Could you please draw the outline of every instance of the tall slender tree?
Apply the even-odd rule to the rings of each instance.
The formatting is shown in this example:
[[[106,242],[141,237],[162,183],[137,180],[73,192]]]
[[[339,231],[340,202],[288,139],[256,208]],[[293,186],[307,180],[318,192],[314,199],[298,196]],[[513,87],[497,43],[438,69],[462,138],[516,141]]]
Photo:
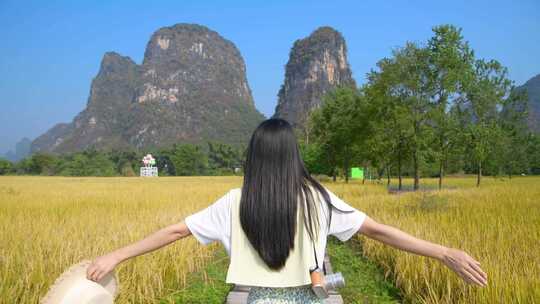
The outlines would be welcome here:
[[[394,124],[400,127],[395,138],[399,151],[409,151],[412,162],[414,182],[414,190],[419,189],[420,173],[420,167],[430,149],[429,142],[432,135],[428,123],[431,104],[430,99],[429,57],[430,53],[426,48],[419,47],[417,44],[408,42],[405,47],[394,50],[392,58],[382,60],[379,64],[380,72],[381,76],[375,78],[382,82],[382,91],[378,91],[382,102],[390,102],[392,114],[389,118],[394,120]],[[397,155],[398,171],[401,170],[403,155]]]
[[[429,66],[429,89],[431,92],[431,98],[432,106],[430,116],[430,124],[433,130],[433,153],[438,162],[439,189],[441,189],[445,172],[446,162],[451,149],[455,147],[458,142],[457,138],[458,128],[457,120],[454,114],[451,110],[455,102],[455,99],[459,98],[464,87],[471,79],[473,75],[474,54],[461,34],[461,30],[451,25],[441,25],[433,28],[434,36],[428,41],[427,48],[429,54],[428,58]]]
[[[507,68],[503,67],[498,61],[494,60],[488,61],[481,59],[475,62],[474,78],[467,85],[465,89],[466,95],[464,109],[463,113],[467,115],[465,130],[467,137],[470,150],[477,166],[477,180],[476,185],[480,187],[482,174],[483,166],[488,157],[493,150],[495,146],[499,144],[497,140],[501,133],[500,125],[498,122],[498,117],[503,107],[505,98],[508,98],[512,88],[511,83],[507,76]]]
[[[312,136],[318,138],[322,144],[322,148],[327,150],[328,158],[337,160],[335,161],[341,165],[344,173],[345,181],[348,183],[351,164],[355,157],[353,145],[357,144],[358,139],[361,134],[366,134],[363,130],[365,123],[361,121],[359,113],[361,99],[357,90],[349,87],[339,87],[328,93],[324,98],[323,104],[311,114],[312,125],[313,127],[311,132]]]
[[[407,110],[404,103],[400,102],[400,97],[390,94],[392,88],[398,81],[397,65],[394,59],[384,58],[377,63],[379,71],[372,70],[368,75],[368,83],[365,88],[366,95],[368,106],[368,120],[371,126],[371,132],[366,144],[369,148],[371,152],[371,158],[374,162],[382,165],[386,171],[388,184],[390,183],[391,167],[395,167],[396,173],[398,177],[398,190],[402,190],[402,170],[409,157],[409,123],[407,119]]]
[[[504,100],[502,110],[499,119],[499,123],[501,130],[502,139],[499,143],[500,159],[499,163],[503,170],[510,179],[515,172],[525,173],[529,165],[527,149],[528,145],[529,129],[527,125],[528,109],[527,96],[526,92],[516,90],[512,88],[509,97]]]

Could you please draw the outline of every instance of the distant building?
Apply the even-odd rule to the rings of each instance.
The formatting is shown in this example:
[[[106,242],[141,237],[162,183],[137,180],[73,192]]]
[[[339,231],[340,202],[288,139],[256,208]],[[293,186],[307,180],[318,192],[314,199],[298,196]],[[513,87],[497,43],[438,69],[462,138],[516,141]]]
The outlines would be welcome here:
[[[144,166],[140,168],[140,176],[143,177],[157,177],[158,175],[158,169],[156,165],[156,161],[155,160],[151,154],[148,154],[143,157],[142,161]]]

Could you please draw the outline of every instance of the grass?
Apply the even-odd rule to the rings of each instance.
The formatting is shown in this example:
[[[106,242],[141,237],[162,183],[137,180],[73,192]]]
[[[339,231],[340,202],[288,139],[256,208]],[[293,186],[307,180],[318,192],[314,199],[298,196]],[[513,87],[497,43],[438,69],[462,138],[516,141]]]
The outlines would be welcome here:
[[[212,260],[206,264],[205,268],[188,275],[188,286],[169,295],[159,303],[193,304],[222,303],[234,285],[225,283],[227,270],[229,263],[229,259],[223,247],[216,248]]]
[[[378,221],[394,226],[421,238],[448,246],[463,249],[481,262],[481,266],[488,274],[488,287],[480,288],[469,285],[437,261],[403,252],[357,235],[349,246],[362,245],[349,253],[346,247],[336,250],[333,262],[336,271],[349,272],[352,268],[353,274],[346,275],[347,287],[342,292],[348,302],[359,303],[395,300],[395,290],[385,282],[394,282],[404,303],[534,303],[540,296],[540,177],[518,177],[511,180],[484,178],[480,188],[476,188],[474,178],[446,178],[446,190],[390,195],[384,184],[353,182],[346,184],[341,182],[325,184],[335,193],[349,203]],[[89,259],[138,240],[164,226],[177,222],[210,204],[230,189],[241,185],[240,177],[162,177],[155,179],[110,177],[96,178],[0,176],[0,303],[37,303],[58,275],[71,265],[83,259]],[[116,303],[189,303],[194,294],[208,300],[218,299],[225,290],[212,285],[214,275],[221,274],[217,269],[216,246],[200,246],[194,238],[188,238],[157,251],[126,261],[117,268],[121,288]],[[361,256],[350,255],[360,251],[374,264],[364,264]],[[422,185],[436,185],[437,179],[422,179]],[[377,274],[388,279],[375,283],[368,283]],[[205,279],[199,284],[193,276],[202,272]],[[357,271],[372,269],[375,273],[367,272],[363,278]]]
[[[361,243],[355,240],[344,244],[334,237],[328,237],[327,251],[330,257],[334,272],[342,272],[346,281],[346,286],[338,290],[346,303],[357,304],[382,303],[399,303],[399,291],[390,281],[385,278],[383,270],[379,266],[363,257],[361,253]],[[223,247],[217,246],[213,259],[206,264],[205,268],[188,275],[188,285],[183,289],[173,293],[165,298],[161,303],[192,304],[222,303],[234,285],[225,283],[226,275],[229,263],[229,259]]]
[[[345,279],[345,286],[339,289],[345,303],[356,304],[383,303],[383,304],[398,303],[401,301],[399,291],[388,278],[385,277],[383,269],[379,266],[362,255],[362,244],[357,238],[344,243],[333,237],[329,237],[328,240],[327,250],[334,272],[341,272]]]

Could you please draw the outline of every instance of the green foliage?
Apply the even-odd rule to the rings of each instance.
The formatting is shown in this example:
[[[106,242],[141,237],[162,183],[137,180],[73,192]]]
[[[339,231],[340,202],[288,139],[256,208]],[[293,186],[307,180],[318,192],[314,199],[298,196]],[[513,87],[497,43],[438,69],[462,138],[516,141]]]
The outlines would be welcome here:
[[[528,138],[528,142],[526,151],[528,156],[529,162],[529,173],[532,174],[536,174],[536,175],[540,174],[540,135],[536,134],[530,134]]]
[[[301,142],[299,146],[303,161],[309,173],[318,175],[323,174],[328,174],[333,171],[329,164],[327,159],[324,154],[324,150],[319,143],[315,142],[309,145]]]
[[[67,156],[64,161],[60,162],[56,170],[58,175],[69,176],[112,176],[117,175],[117,171],[115,169],[115,164],[103,153],[95,151],[85,151],[83,152],[78,152]]]
[[[143,152],[131,150],[118,150],[102,151],[91,148],[78,152],[60,155],[45,153],[36,153],[14,164],[0,159],[0,175],[9,173],[33,175],[93,176],[138,176],[139,168],[142,164],[142,157],[148,153],[154,155],[160,176],[175,175],[236,175],[235,168],[242,168],[245,151],[245,147],[215,142],[208,142],[208,147],[189,143],[175,144],[167,148],[157,148]]]
[[[317,149],[323,149],[327,151],[318,154],[320,161],[325,164],[335,173],[336,167],[342,166],[346,181],[348,181],[351,162],[355,161],[356,154],[352,153],[357,147],[354,146],[366,135],[366,130],[367,123],[362,115],[364,98],[354,89],[347,86],[345,87],[339,87],[325,95],[322,106],[311,113],[309,122],[314,141],[319,145]]]
[[[498,138],[498,143],[495,147],[492,159],[494,167],[491,171],[509,176],[510,178],[515,174],[527,173],[532,155],[528,154],[527,150],[528,146],[529,132],[526,119],[528,114],[527,107],[527,97],[525,92],[515,90],[512,88],[509,97],[503,100],[502,110],[498,118],[498,123],[500,130]]]
[[[458,106],[463,93],[463,89],[469,85],[473,78],[473,71],[474,55],[467,42],[462,39],[461,30],[449,25],[443,25],[433,28],[434,35],[429,41],[427,47],[429,52],[428,63],[428,73],[430,84],[429,88],[431,97],[430,124],[433,128],[432,149],[433,155],[433,161],[438,163],[439,188],[442,188],[442,180],[450,154],[460,152],[461,139],[458,112],[454,108]]]
[[[108,153],[108,156],[113,163],[115,164],[115,168],[118,173],[123,176],[135,176],[137,171],[137,166],[141,161],[142,156],[139,156],[136,151],[130,150],[126,151],[118,150],[113,150]]]
[[[28,167],[26,168],[30,174],[50,175],[54,174],[55,170],[58,160],[56,156],[50,154],[44,153],[37,153],[31,156],[31,160],[28,164]]]
[[[204,175],[207,173],[208,163],[208,157],[204,152],[199,145],[189,144],[174,144],[172,148],[164,153],[169,157],[171,161],[174,166],[176,175],[186,176],[199,175]]]
[[[120,169],[120,173],[122,176],[131,177],[136,176],[135,170],[133,168],[131,164],[132,163],[126,162]]]
[[[428,49],[420,47],[412,43],[407,43],[405,47],[394,50],[392,59],[384,59],[378,64],[380,72],[372,71],[368,86],[374,86],[378,89],[368,91],[373,95],[368,96],[370,100],[377,100],[372,111],[378,118],[387,120],[384,124],[391,128],[398,128],[392,131],[389,138],[389,143],[398,149],[397,159],[399,175],[407,152],[412,163],[415,180],[415,189],[418,188],[420,168],[431,152],[430,142],[433,135],[430,123],[430,96],[429,59],[430,53]]]
[[[461,30],[451,25],[442,25],[433,28],[433,35],[425,45],[408,42],[403,47],[393,50],[391,57],[380,60],[377,64],[377,69],[368,73],[368,82],[357,92],[338,89],[327,94],[322,106],[311,114],[309,121],[314,136],[309,144],[317,147],[316,156],[325,160],[334,175],[338,169],[347,173],[351,163],[364,167],[374,167],[380,178],[385,171],[389,182],[391,175],[398,175],[401,190],[401,175],[412,175],[414,179],[414,190],[419,189],[420,176],[438,176],[440,189],[444,173],[477,173],[479,186],[482,174],[498,175],[502,173],[510,175],[530,170],[535,158],[534,147],[536,142],[526,125],[527,109],[526,96],[515,90],[505,67],[495,60],[476,59],[472,50],[461,34]],[[309,151],[309,146],[303,149]]]
[[[213,175],[230,175],[234,174],[235,168],[241,168],[243,163],[243,153],[244,147],[238,147],[217,142],[208,142],[208,166],[209,172]]]
[[[474,67],[474,78],[465,88],[465,96],[462,106],[461,114],[466,118],[463,121],[463,128],[468,151],[477,165],[477,185],[480,185],[482,173],[483,165],[488,161],[488,157],[493,156],[497,151],[498,146],[503,142],[504,134],[500,119],[501,111],[507,98],[511,98],[512,83],[507,77],[507,69],[498,62],[494,60],[487,61],[483,60],[476,60]]]
[[[14,169],[13,164],[8,160],[0,158],[0,175],[6,175],[11,173]]]

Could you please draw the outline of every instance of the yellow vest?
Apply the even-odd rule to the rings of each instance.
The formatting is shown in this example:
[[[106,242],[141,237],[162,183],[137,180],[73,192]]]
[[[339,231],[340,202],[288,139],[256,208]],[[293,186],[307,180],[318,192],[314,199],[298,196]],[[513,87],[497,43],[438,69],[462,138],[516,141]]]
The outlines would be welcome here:
[[[277,271],[269,268],[259,256],[257,252],[250,243],[241,226],[239,209],[240,205],[241,188],[233,189],[235,198],[231,203],[231,238],[230,263],[226,278],[226,282],[240,285],[272,287],[288,287],[306,285],[310,285],[311,282],[309,270],[315,266],[315,261],[313,249],[313,243],[310,238],[301,215],[300,208],[297,209],[297,220],[294,249],[290,251],[284,267]],[[320,238],[317,237],[316,248],[318,255],[323,248],[320,248]],[[322,261],[319,259],[319,267],[322,267]],[[316,203],[320,215],[320,205]],[[324,220],[320,225],[325,225]],[[316,195],[313,199],[317,199]]]

